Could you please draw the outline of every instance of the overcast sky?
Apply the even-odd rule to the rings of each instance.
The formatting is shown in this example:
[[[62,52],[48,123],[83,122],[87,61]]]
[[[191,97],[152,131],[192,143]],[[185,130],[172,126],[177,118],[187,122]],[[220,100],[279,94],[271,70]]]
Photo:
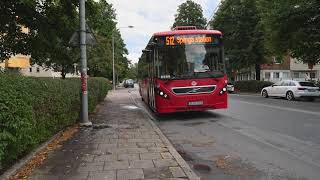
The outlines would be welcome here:
[[[121,32],[122,38],[124,39],[126,46],[129,51],[128,59],[132,61],[133,63],[138,62],[138,58],[141,56],[141,52],[145,47],[154,32],[168,31],[172,25],[174,21],[174,15],[176,14],[177,8],[180,4],[187,0],[111,0],[108,2],[111,2],[116,11],[118,23],[117,25]],[[193,0],[198,3],[202,6],[206,18],[209,19],[213,13],[220,1],[221,0]],[[135,27],[133,29],[125,28],[121,28],[122,27],[130,26],[130,25]]]

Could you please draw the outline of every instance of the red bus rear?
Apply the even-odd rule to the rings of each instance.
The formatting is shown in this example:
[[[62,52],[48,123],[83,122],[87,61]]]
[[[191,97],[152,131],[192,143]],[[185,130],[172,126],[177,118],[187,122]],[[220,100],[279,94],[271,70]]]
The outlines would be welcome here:
[[[198,30],[194,27],[178,27],[172,31],[156,33],[151,38],[138,63],[139,88],[140,94],[142,98],[154,112],[161,114],[167,113],[191,111],[199,111],[213,109],[227,108],[227,93],[226,87],[227,83],[226,68],[224,60],[224,53],[222,41],[222,33],[214,30]]]

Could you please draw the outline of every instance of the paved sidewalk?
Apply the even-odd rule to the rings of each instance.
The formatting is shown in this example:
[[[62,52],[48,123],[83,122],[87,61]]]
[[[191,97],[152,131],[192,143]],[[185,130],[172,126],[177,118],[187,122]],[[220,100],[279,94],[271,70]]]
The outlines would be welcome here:
[[[30,179],[43,179],[47,180],[56,179],[72,179],[79,180],[83,179],[106,180],[150,179],[197,179],[195,175],[176,152],[172,146],[155,125],[147,119],[140,109],[134,103],[131,99],[128,90],[122,89],[109,94],[105,102],[100,105],[96,114],[93,118],[94,128],[83,128],[78,132],[59,149],[50,155],[43,165],[35,170]]]

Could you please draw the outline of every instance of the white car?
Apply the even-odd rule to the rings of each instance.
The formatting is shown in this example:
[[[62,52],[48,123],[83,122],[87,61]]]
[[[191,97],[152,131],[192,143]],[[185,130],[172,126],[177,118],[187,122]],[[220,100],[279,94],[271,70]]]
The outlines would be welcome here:
[[[296,98],[305,98],[311,101],[312,101],[316,98],[320,98],[320,88],[316,86],[315,85],[315,84],[311,82],[307,82],[290,80],[285,80],[276,83],[270,86],[266,87],[262,89],[261,94],[263,97],[268,98],[269,96],[284,97],[288,100],[290,101],[295,99]]]
[[[228,82],[227,86],[227,90],[229,93],[233,93],[234,91],[234,85],[232,83]]]

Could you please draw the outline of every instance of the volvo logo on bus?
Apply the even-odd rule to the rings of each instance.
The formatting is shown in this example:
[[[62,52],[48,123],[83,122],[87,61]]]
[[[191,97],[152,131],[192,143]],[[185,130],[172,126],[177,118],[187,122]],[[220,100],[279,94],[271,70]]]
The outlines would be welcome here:
[[[192,81],[191,84],[192,86],[196,86],[197,84],[197,82],[196,81]]]

